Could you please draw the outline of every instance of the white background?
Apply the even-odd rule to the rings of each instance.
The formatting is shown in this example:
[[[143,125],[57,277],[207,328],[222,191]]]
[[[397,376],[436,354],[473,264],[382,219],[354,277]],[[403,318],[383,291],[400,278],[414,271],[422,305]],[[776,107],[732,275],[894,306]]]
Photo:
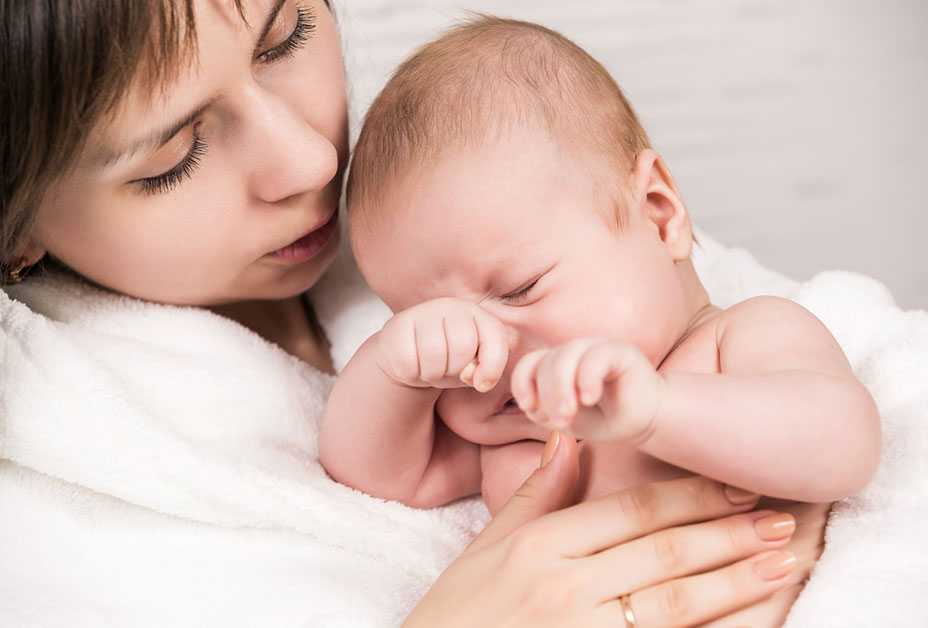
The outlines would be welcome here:
[[[697,225],[726,244],[744,246],[767,265],[800,280],[834,267],[865,272],[888,284],[902,307],[928,308],[928,264],[923,257],[928,221],[922,189],[928,175],[925,141],[928,136],[928,4],[917,0],[520,0],[341,0],[338,5],[354,99],[355,125],[394,67],[411,51],[472,10],[539,22],[562,32],[588,50],[612,72],[636,108],[657,149],[666,157]]]

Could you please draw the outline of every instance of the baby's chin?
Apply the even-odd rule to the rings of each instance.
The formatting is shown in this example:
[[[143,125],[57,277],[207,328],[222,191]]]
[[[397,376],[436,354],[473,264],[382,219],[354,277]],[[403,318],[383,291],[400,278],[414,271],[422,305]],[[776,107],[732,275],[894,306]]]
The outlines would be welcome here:
[[[506,445],[526,441],[535,441],[543,444],[548,436],[548,431],[526,420],[526,426],[508,426],[502,429],[492,422],[469,427],[468,429],[457,432],[461,437],[470,442],[483,446],[495,446]]]

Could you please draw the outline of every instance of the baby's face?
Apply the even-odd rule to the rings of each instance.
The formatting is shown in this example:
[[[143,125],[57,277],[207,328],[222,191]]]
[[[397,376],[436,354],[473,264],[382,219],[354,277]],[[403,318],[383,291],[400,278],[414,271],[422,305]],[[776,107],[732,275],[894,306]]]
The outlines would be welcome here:
[[[478,303],[518,333],[518,340],[504,376],[495,389],[484,394],[466,388],[444,391],[438,403],[438,411],[448,425],[466,439],[483,444],[501,444],[529,438],[544,439],[547,433],[526,418],[511,401],[509,376],[520,356],[538,348],[557,345],[579,337],[603,337],[635,344],[657,366],[688,325],[683,287],[672,256],[660,238],[658,227],[638,210],[630,209],[622,230],[616,229],[612,197],[596,181],[591,169],[605,167],[570,156],[547,138],[522,135],[476,150],[443,156],[437,163],[388,187],[375,217],[352,220],[353,243],[359,266],[374,291],[396,312],[438,297],[454,297]]]

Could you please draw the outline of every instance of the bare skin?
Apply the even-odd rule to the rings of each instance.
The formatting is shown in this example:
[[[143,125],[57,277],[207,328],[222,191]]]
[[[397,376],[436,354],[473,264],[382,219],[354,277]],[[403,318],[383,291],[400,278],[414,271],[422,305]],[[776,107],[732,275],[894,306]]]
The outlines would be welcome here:
[[[327,347],[306,316],[303,295],[329,267],[339,242],[330,221],[337,207],[348,150],[347,101],[341,51],[334,17],[321,0],[245,1],[246,24],[229,2],[194,0],[198,33],[195,63],[158,91],[133,86],[112,117],[91,132],[78,167],[57,181],[42,204],[35,227],[22,250],[11,252],[32,264],[50,254],[87,279],[109,290],[154,302],[209,308],[238,322],[323,371],[332,370]],[[665,508],[645,525],[642,519],[616,516],[614,508],[583,512],[583,518],[562,518],[549,513],[570,505],[569,488],[574,480],[569,445],[494,521],[478,545],[498,545],[497,562],[479,563],[467,556],[451,565],[444,576],[457,584],[452,591],[437,586],[422,603],[430,626],[453,626],[460,618],[460,598],[488,600],[482,587],[502,568],[508,575],[506,582],[492,589],[493,608],[472,605],[470,618],[485,625],[529,626],[525,592],[537,588],[539,573],[532,570],[539,558],[557,564],[558,574],[593,573],[592,568],[565,563],[553,547],[529,555],[504,551],[536,524],[567,540],[594,523],[625,525],[625,535],[616,535],[609,544],[622,549],[631,537],[651,542],[665,528],[679,526],[682,547],[702,549],[706,533],[724,542],[695,562],[673,570],[652,560],[632,560],[620,554],[602,568],[609,574],[631,574],[647,567],[656,575],[632,599],[643,620],[638,625],[688,625],[752,604],[789,584],[786,579],[764,580],[745,562],[767,548],[746,519],[730,520],[755,506],[753,501],[730,504],[716,483],[651,486]],[[662,611],[659,596],[670,586],[704,602],[696,614],[673,617]],[[168,185],[154,183],[182,164],[199,140],[207,143],[198,165]],[[594,606],[574,607],[568,618],[587,626],[618,625],[614,598],[599,623],[583,623]],[[200,113],[163,143],[144,142],[131,152],[122,149],[167,128],[197,109]],[[305,17],[307,8],[313,14],[313,36],[282,56]],[[610,596],[628,593],[617,583]],[[780,617],[789,607],[785,602],[775,613]],[[693,499],[702,494],[715,496],[710,500]],[[707,572],[695,579],[688,574]]]
[[[596,497],[640,483],[697,473],[765,495],[809,502],[826,502],[855,493],[869,480],[879,458],[879,417],[871,397],[855,377],[837,342],[811,313],[785,299],[753,298],[724,310],[712,306],[689,260],[693,240],[687,210],[656,153],[644,150],[628,178],[622,228],[616,229],[604,218],[592,156],[569,154],[540,127],[525,126],[487,148],[453,152],[387,190],[377,221],[357,228],[353,240],[359,264],[373,287],[397,314],[353,357],[333,391],[321,440],[322,462],[334,477],[359,489],[425,508],[481,492],[494,513],[526,478],[538,453],[527,441],[542,441],[551,430],[565,430],[586,442],[582,495]]]

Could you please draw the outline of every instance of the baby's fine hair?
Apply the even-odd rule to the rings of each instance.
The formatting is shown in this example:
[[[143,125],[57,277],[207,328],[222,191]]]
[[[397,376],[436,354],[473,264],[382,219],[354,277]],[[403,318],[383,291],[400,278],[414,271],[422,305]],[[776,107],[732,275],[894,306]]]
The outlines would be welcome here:
[[[354,154],[346,189],[349,208],[372,207],[385,184],[411,167],[430,163],[450,148],[475,148],[510,129],[526,124],[542,125],[558,142],[579,146],[612,160],[619,171],[628,171],[639,153],[651,144],[633,109],[608,71],[585,51],[561,34],[536,24],[489,16],[479,15],[447,31],[443,36],[419,49],[399,67],[369,109]]]

